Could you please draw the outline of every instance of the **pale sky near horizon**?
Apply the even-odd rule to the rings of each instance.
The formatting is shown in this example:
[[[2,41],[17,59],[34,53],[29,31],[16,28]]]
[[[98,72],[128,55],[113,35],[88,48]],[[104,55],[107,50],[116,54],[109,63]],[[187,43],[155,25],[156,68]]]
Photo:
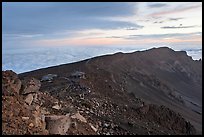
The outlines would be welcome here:
[[[178,49],[186,49],[184,48],[195,49],[202,48],[202,2],[101,2],[24,2],[3,2],[2,7],[2,40],[3,49],[11,49],[41,47],[73,46],[131,46],[148,48],[154,46],[169,46]]]

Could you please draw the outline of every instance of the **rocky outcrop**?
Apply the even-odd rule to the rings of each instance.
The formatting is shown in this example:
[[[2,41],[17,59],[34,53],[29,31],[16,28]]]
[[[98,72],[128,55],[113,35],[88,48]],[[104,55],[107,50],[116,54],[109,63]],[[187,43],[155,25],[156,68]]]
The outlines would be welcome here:
[[[24,95],[32,93],[35,93],[39,91],[41,85],[40,81],[34,78],[24,78],[26,79],[22,80],[22,83],[21,94]]]
[[[190,122],[185,120],[180,114],[175,112],[168,108],[162,105],[163,106],[158,106],[151,104],[147,104],[145,105],[139,109],[139,113],[146,114],[141,117],[144,117],[146,120],[153,121],[164,127],[166,127],[171,130],[174,131],[186,134],[196,134],[196,131],[194,127]]]
[[[18,75],[14,72],[12,70],[8,70],[6,71],[2,71],[2,94],[5,95],[14,95],[19,94],[19,92],[21,88],[21,82],[18,78]]]
[[[40,82],[36,79],[33,78],[25,79],[21,81],[16,73],[12,71],[3,71],[2,73],[3,75],[2,80],[3,80],[2,84],[3,90],[2,89],[3,94],[2,107],[2,116],[3,134],[43,134],[48,134],[48,133],[44,128],[44,124],[40,124],[39,125],[39,120],[36,120],[42,115],[39,109],[35,111],[36,107],[37,109],[36,104],[31,105],[33,101],[34,97],[34,93],[39,92],[40,84]],[[41,120],[42,122],[43,123],[43,120]]]

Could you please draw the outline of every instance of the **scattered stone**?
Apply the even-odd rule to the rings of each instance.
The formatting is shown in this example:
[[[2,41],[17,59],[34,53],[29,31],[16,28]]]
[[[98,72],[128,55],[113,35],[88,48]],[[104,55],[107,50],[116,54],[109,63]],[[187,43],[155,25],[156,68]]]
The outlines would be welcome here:
[[[32,105],[31,104],[33,100],[33,95],[32,94],[28,94],[26,97],[25,101],[28,105]]]
[[[110,133],[108,132],[104,135],[110,135]]]
[[[36,94],[34,94],[34,98],[33,101],[36,102],[38,101],[38,95]]]
[[[56,104],[56,105],[51,108],[56,109],[58,110],[61,109],[61,105]]]
[[[50,114],[50,112],[45,109],[47,108],[42,108],[41,111],[42,114]]]
[[[36,112],[37,111],[41,108],[40,107],[38,104],[35,108]]]
[[[22,120],[29,120],[29,117],[22,117]]]
[[[41,120],[44,121],[45,121],[45,115],[43,113],[41,116]]]
[[[30,128],[34,127],[34,125],[35,124],[31,123],[29,125]]]
[[[101,126],[102,124],[102,122],[98,121],[98,125]]]
[[[77,113],[71,116],[71,118],[80,120],[82,122],[87,123],[87,121],[78,111]]]
[[[90,122],[89,124],[91,128],[92,128],[94,132],[97,132],[97,128],[95,128]]]
[[[90,113],[94,114],[92,113],[94,113],[92,109],[91,108]]]
[[[148,135],[151,135],[149,131],[148,130]]]
[[[109,127],[109,124],[108,123],[104,123],[104,127]]]
[[[101,105],[97,102],[95,103],[97,108],[98,107]]]

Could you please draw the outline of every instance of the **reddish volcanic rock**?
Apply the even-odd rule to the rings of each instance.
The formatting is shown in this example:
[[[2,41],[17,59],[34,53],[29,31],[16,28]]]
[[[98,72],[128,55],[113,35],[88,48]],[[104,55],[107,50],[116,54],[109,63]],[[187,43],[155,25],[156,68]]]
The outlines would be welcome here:
[[[22,80],[22,85],[21,94],[25,94],[34,93],[39,91],[41,85],[40,81],[34,78],[24,78],[26,79]]]
[[[10,70],[5,70],[7,71],[2,71],[2,89],[3,95],[12,95],[19,94],[19,93],[21,86],[21,81],[18,79],[18,75],[14,72]]]

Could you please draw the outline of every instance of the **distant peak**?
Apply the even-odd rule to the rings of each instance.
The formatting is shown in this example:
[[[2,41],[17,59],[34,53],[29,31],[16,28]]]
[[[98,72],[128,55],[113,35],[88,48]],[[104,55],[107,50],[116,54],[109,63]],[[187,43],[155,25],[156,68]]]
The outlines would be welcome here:
[[[168,47],[157,47],[159,48],[154,48],[152,49],[161,50],[168,50],[169,52],[169,50],[173,51],[174,50]]]
[[[171,51],[175,51],[174,50],[168,47],[156,47],[158,48],[154,47],[153,48],[145,50],[143,51],[160,51],[158,52],[169,51],[167,52]]]

